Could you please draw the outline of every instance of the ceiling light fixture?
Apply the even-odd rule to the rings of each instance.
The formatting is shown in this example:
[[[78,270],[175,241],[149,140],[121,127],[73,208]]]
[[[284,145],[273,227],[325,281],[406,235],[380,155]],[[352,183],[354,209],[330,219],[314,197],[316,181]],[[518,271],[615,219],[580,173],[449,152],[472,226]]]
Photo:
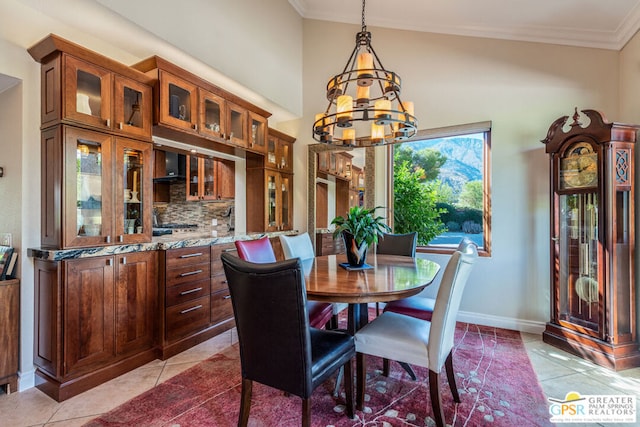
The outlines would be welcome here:
[[[324,113],[316,114],[313,126],[313,138],[319,142],[336,145],[357,146],[367,146],[391,144],[409,139],[417,133],[417,123],[412,102],[402,102],[400,98],[401,86],[401,77],[394,72],[385,70],[371,44],[371,33],[366,31],[365,18],[365,0],[362,0],[362,29],[356,36],[356,45],[342,73],[336,75],[330,79],[327,85],[326,95],[329,103]],[[341,129],[341,135],[334,134],[336,127]]]

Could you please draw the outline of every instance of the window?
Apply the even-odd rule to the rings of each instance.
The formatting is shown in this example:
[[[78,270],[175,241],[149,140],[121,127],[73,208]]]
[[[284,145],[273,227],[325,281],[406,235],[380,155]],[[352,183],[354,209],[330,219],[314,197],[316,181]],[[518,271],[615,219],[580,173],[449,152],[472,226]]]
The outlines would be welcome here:
[[[390,224],[394,233],[418,232],[418,252],[451,253],[465,236],[474,241],[483,255],[490,255],[490,220],[491,216],[490,177],[490,144],[491,122],[483,122],[465,125],[419,131],[417,136],[410,141],[389,146],[389,163],[388,174],[389,180],[388,205],[390,209]]]

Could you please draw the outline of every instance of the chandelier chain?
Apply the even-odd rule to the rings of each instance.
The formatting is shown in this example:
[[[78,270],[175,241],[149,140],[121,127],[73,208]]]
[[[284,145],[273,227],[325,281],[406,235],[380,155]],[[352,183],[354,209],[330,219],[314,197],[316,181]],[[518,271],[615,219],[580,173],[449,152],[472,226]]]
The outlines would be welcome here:
[[[365,17],[365,6],[366,0],[363,0],[362,3],[362,32],[365,32],[366,30]]]

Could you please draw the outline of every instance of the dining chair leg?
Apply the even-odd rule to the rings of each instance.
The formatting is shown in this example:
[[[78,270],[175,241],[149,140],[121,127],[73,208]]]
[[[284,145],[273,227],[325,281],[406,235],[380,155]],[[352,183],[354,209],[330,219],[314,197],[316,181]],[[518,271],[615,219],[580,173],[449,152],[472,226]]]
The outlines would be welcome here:
[[[336,379],[334,391],[334,397],[338,397],[339,395],[340,387],[344,374],[344,366],[338,370],[338,374],[336,375]]]
[[[432,408],[436,424],[439,427],[444,427],[444,415],[442,410],[442,406],[440,390],[439,379],[439,374],[429,369],[429,374],[430,396],[432,404]]]
[[[350,359],[343,367],[344,369],[344,378],[346,398],[346,406],[347,414],[350,419],[354,419],[355,415],[353,395],[353,380],[352,363]]]
[[[363,410],[364,406],[364,399],[366,380],[366,376],[365,357],[363,353],[356,353],[356,379],[357,377],[356,386],[356,410]]]
[[[445,362],[445,366],[447,377],[454,401],[457,403],[460,403],[460,399],[456,383],[452,359],[452,352],[450,352]]]
[[[247,379],[243,378],[242,383],[242,393],[241,400],[239,417],[238,422],[238,427],[246,427],[248,423],[250,408],[251,404],[252,386],[252,380]]]
[[[404,362],[398,362],[411,378],[413,381],[417,381],[417,377],[411,366],[408,363]],[[384,360],[383,358],[383,375],[387,377],[389,376],[390,372],[390,360],[385,358]]]
[[[303,399],[302,408],[302,427],[310,427],[311,425],[311,398],[305,398]]]

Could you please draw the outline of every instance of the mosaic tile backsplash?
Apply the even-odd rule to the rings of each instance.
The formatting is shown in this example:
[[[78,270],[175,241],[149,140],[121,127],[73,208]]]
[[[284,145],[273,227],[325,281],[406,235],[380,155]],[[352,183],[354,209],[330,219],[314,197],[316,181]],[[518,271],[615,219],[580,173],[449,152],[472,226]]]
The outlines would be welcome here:
[[[184,182],[170,184],[170,203],[154,203],[154,208],[158,214],[158,224],[169,223],[197,224],[200,232],[209,234],[213,230],[217,231],[218,237],[232,236],[234,232],[231,228],[235,225],[234,216],[234,211],[235,205],[234,200],[196,201],[186,201],[186,186]],[[217,219],[217,226],[212,226],[212,219]]]

